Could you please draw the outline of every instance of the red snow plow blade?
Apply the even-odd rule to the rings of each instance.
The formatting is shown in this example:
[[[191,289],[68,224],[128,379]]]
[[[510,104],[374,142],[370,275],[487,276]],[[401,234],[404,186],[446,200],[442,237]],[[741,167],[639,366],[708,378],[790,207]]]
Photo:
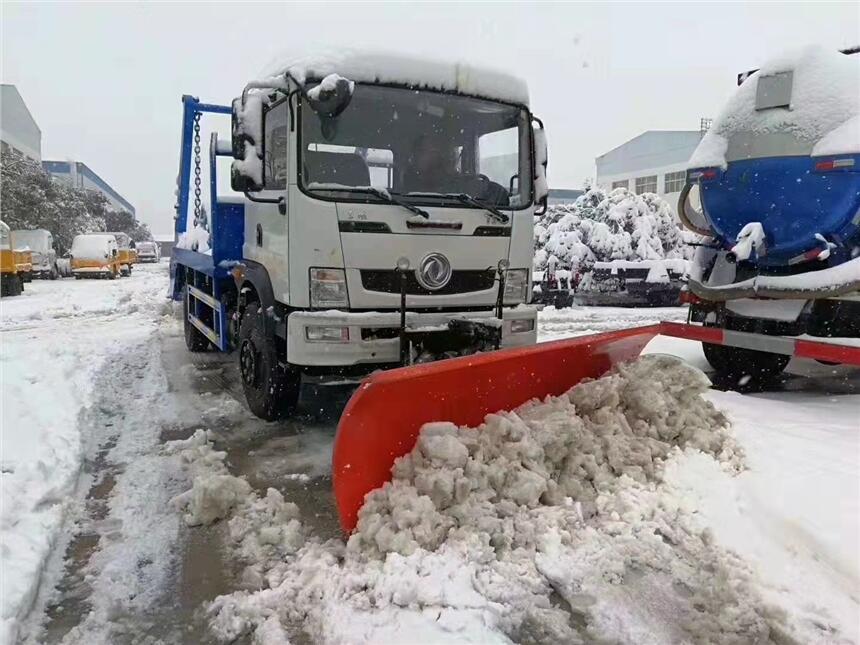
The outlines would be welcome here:
[[[615,364],[636,358],[648,342],[661,331],[660,324],[504,350],[382,372],[366,379],[350,400],[338,425],[333,454],[333,484],[341,526],[348,533],[355,528],[358,513],[366,494],[388,482],[395,459],[411,451],[423,424],[435,421],[449,421],[459,425],[478,426],[489,413],[514,408],[531,399],[561,394],[583,379],[600,377]]]

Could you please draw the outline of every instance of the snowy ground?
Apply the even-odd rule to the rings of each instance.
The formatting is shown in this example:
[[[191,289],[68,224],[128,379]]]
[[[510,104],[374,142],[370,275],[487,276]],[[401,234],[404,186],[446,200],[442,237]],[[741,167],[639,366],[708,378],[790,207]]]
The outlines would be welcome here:
[[[118,280],[78,280],[37,281],[27,284],[23,296],[0,301],[0,367],[2,374],[2,538],[3,573],[0,607],[3,622],[0,641],[9,641],[34,597],[40,573],[56,540],[79,478],[83,460],[94,437],[81,435],[80,416],[93,401],[100,374],[154,332],[156,318],[164,311],[156,302],[165,292],[165,266],[135,271],[131,277]]]
[[[772,391],[744,395],[711,389],[703,397],[729,417],[726,441],[741,447],[740,457],[671,439],[668,457],[644,480],[608,477],[606,495],[597,504],[509,509],[511,525],[550,527],[530,541],[513,528],[522,549],[509,557],[499,541],[488,551],[467,534],[446,541],[437,550],[388,548],[386,555],[357,541],[347,548],[339,536],[330,491],[329,456],[337,420],[350,388],[305,388],[299,417],[276,424],[253,419],[243,405],[233,357],[214,354],[188,355],[176,317],[165,315],[166,265],[138,267],[129,280],[34,282],[24,298],[3,300],[0,318],[3,412],[2,470],[3,642],[52,643],[133,642],[289,642],[494,641],[575,642],[574,637],[636,643],[700,641],[750,642],[754,633],[774,643],[860,643],[860,527],[860,375],[855,371],[798,362]],[[685,317],[685,309],[575,308],[543,311],[538,322],[541,341]],[[647,351],[677,355],[696,367],[707,368],[698,344],[658,337]],[[616,459],[628,459],[639,452],[622,451]],[[594,411],[593,424],[610,412]],[[449,446],[435,455],[450,458]]]

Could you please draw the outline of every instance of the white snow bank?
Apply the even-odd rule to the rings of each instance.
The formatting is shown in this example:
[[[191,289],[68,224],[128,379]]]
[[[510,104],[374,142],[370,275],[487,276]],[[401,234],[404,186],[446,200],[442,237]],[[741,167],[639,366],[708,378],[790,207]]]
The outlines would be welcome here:
[[[736,135],[763,135],[775,133],[790,133],[794,139],[812,148],[821,141],[822,147],[813,154],[833,154],[827,150],[837,149],[841,152],[860,152],[860,146],[855,147],[844,139],[826,138],[830,134],[860,114],[860,57],[845,55],[835,50],[821,46],[814,45],[792,51],[768,61],[760,69],[737,88],[691,157],[687,168],[726,166],[726,153],[729,140]],[[793,71],[792,90],[790,108],[775,108],[756,110],[756,96],[759,83],[764,76]],[[846,126],[842,136],[855,132],[855,126]],[[853,140],[860,143],[860,137]]]
[[[566,395],[528,403],[515,411],[489,415],[481,428],[460,428],[443,422],[426,426],[414,451],[395,464],[392,482],[368,496],[357,530],[346,547],[339,541],[306,543],[294,556],[263,562],[259,589],[218,597],[209,608],[214,635],[227,642],[248,634],[265,643],[269,633],[283,640],[292,629],[317,642],[614,642],[637,643],[698,642],[722,643],[763,642],[791,631],[779,610],[764,602],[754,587],[753,573],[738,557],[714,545],[711,531],[703,527],[676,491],[662,484],[664,470],[688,459],[703,459],[713,465],[712,478],[731,482],[742,462],[719,411],[701,397],[709,382],[700,372],[666,356],[651,356],[619,369],[615,374],[576,386]]]
[[[752,396],[712,390],[705,397],[728,411],[738,439],[744,448],[748,468],[736,478],[721,477],[713,461],[701,455],[668,465],[664,479],[721,545],[739,554],[755,572],[756,583],[766,600],[783,609],[798,642],[839,643],[860,641],[860,595],[860,467],[860,426],[857,422],[860,396],[807,395],[800,392]]]
[[[105,360],[124,354],[129,344],[153,332],[155,319],[161,314],[167,283],[166,264],[153,271],[143,271],[121,281],[33,281],[23,296],[3,301],[0,316],[2,339],[0,346],[0,439],[2,443],[0,497],[0,554],[3,570],[0,579],[0,643],[14,642],[21,621],[32,603],[45,562],[55,542],[78,478],[82,458],[80,414],[92,401],[94,383]]]
[[[280,76],[288,72],[300,82],[310,79],[322,79],[332,74],[338,74],[354,82],[404,84],[412,87],[455,92],[527,105],[529,97],[526,82],[506,72],[487,68],[480,68],[461,61],[447,61],[442,58],[427,59],[392,52],[374,51],[362,51],[345,48],[338,48],[298,57],[293,54],[280,55],[264,68],[262,75],[269,78]]]

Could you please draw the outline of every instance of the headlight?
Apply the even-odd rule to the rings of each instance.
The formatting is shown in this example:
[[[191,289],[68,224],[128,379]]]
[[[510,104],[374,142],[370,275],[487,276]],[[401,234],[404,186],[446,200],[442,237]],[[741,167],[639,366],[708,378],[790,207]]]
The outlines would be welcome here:
[[[528,269],[510,269],[506,271],[504,301],[507,304],[517,304],[526,302],[527,292],[529,286],[528,277]]]
[[[316,342],[349,342],[349,336],[348,327],[309,326],[306,329],[306,340]]]
[[[329,308],[348,307],[348,301],[345,274],[344,269],[322,268],[310,268],[310,306],[316,308]]]

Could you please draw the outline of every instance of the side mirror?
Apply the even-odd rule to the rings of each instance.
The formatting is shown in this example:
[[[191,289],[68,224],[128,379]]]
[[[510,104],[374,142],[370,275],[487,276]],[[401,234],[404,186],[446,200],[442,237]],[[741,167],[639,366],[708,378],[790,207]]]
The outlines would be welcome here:
[[[535,198],[535,204],[541,206],[543,209],[539,214],[545,213],[548,194],[547,172],[548,160],[548,155],[546,135],[542,122],[538,121],[540,128],[533,128],[534,139],[535,161],[535,184],[534,188]]]
[[[333,118],[339,116],[346,108],[351,101],[354,89],[354,82],[335,74],[330,74],[317,85],[306,92],[305,96],[311,108],[320,116]]]
[[[247,94],[242,98],[233,99],[231,113],[232,135],[231,143],[233,160],[231,171],[231,187],[235,192],[261,191],[263,169],[262,160],[263,156],[262,143],[262,96],[256,94]]]
[[[112,255],[115,256],[119,255],[118,254],[117,248],[112,250]]]
[[[256,181],[245,172],[246,165],[244,161],[233,161],[231,167],[231,190],[242,193],[261,191],[263,187],[261,181]]]

